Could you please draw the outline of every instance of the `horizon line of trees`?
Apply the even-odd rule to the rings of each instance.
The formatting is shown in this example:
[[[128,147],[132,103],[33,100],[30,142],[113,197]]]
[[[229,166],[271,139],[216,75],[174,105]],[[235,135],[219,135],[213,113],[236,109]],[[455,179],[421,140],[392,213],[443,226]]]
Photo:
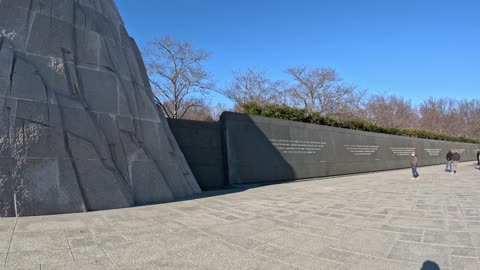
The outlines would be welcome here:
[[[244,109],[244,113],[248,114],[280,119],[329,126],[349,129],[363,131],[418,138],[447,141],[470,143],[480,144],[480,140],[478,140],[462,137],[449,135],[444,133],[414,128],[399,128],[382,126],[368,121],[356,118],[354,119],[339,120],[328,116],[321,116],[317,111],[311,114],[306,111],[308,110],[291,107],[287,105],[269,104],[261,105],[255,102],[245,104]]]
[[[310,117],[316,115],[342,121],[362,120],[381,127],[400,129],[419,129],[436,132],[452,136],[480,140],[480,99],[457,99],[450,97],[437,98],[431,97],[415,105],[408,99],[394,95],[371,94],[355,85],[346,82],[335,69],[322,67],[294,66],[288,67],[285,71],[291,81],[272,79],[266,72],[253,69],[232,72],[232,77],[227,86],[217,87],[211,74],[205,69],[205,63],[211,55],[204,50],[194,48],[191,43],[167,36],[153,40],[142,51],[144,57],[152,88],[166,117],[177,119],[186,119],[208,121],[215,121],[223,111],[245,112],[245,106],[254,103],[260,106],[279,105],[304,110]],[[233,109],[221,104],[209,104],[204,100],[212,92],[220,93],[234,103]]]

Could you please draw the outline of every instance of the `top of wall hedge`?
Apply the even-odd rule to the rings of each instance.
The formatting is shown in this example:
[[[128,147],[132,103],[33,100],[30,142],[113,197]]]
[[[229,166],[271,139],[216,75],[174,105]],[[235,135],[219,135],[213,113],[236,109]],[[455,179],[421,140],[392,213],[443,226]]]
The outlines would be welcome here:
[[[376,124],[362,120],[357,119],[353,120],[342,121],[327,117],[322,116],[318,113],[308,114],[306,110],[280,105],[265,105],[263,106],[256,103],[248,103],[243,106],[244,113],[249,114],[273,118],[309,123],[329,126],[364,131],[411,137],[445,141],[469,143],[479,144],[479,141],[467,138],[452,136],[445,134],[427,130],[404,128],[395,128],[380,126]]]

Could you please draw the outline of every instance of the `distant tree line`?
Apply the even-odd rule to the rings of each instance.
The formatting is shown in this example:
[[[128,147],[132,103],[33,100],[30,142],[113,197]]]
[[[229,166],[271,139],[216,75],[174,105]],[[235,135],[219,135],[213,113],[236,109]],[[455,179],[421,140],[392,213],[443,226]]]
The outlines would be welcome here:
[[[458,136],[454,136],[439,132],[413,128],[400,128],[383,126],[361,119],[349,119],[341,120],[327,116],[323,116],[317,112],[310,113],[305,109],[294,108],[286,105],[270,104],[261,105],[255,102],[245,104],[243,112],[249,114],[280,119],[316,124],[362,131],[373,132],[386,134],[438,140],[471,143],[480,143],[480,140],[477,140]]]
[[[372,95],[365,90],[346,82],[334,68],[296,66],[288,67],[285,71],[289,81],[271,79],[266,72],[253,69],[232,72],[232,77],[227,86],[217,86],[205,66],[210,54],[204,50],[194,48],[190,43],[170,37],[161,37],[150,42],[143,52],[152,87],[165,114],[168,118],[213,121],[225,110],[247,113],[298,121],[392,134],[434,139],[471,142],[480,140],[480,99],[458,100],[450,97],[440,98],[430,98],[413,106],[410,100],[394,95]],[[220,93],[234,102],[234,108],[228,108],[221,104],[208,104],[205,98],[212,92]]]

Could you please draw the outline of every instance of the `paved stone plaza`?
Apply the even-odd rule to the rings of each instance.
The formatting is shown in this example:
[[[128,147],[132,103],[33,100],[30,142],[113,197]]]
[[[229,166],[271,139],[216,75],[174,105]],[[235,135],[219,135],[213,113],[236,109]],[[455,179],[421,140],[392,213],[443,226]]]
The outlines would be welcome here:
[[[479,269],[480,227],[480,173],[471,162],[461,164],[458,176],[443,173],[443,166],[420,168],[423,180],[410,180],[410,170],[402,170],[324,179],[317,181],[305,181],[253,188],[225,194],[160,205],[82,214],[0,219],[0,257],[6,269],[81,269],[85,270],[106,269],[139,269],[143,270],[168,269],[397,269],[421,269],[424,262],[431,261],[430,270],[434,262],[442,269]]]

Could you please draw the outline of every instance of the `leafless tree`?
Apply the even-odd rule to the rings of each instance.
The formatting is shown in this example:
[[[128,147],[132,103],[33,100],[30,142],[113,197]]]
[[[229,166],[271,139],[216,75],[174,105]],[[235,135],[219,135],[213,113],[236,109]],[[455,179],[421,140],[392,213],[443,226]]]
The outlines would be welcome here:
[[[339,107],[332,113],[329,113],[329,115],[341,120],[365,119],[367,114],[366,110],[366,106],[368,101],[367,96],[367,91],[363,89],[359,89],[354,87],[353,91],[350,95],[346,102],[348,102]]]
[[[454,130],[456,136],[461,136],[469,138],[480,139],[480,100],[470,99],[472,100],[458,100],[457,105],[456,114],[454,127],[457,126],[459,127]]]
[[[454,134],[456,129],[458,128],[457,113],[457,101],[453,99],[449,98],[434,98],[432,97],[422,102],[419,106],[419,112],[420,116],[419,125],[422,129],[426,129],[448,134]]]
[[[295,82],[294,86],[290,88],[289,95],[291,102],[294,106],[302,107],[310,113],[319,111],[320,115],[337,116],[342,110],[349,109],[353,109],[360,106],[359,99],[361,95],[356,95],[356,87],[344,83],[343,80],[335,70],[330,68],[308,68],[304,66],[288,68],[287,73],[292,77]]]
[[[382,126],[401,128],[416,128],[418,125],[419,117],[414,107],[409,100],[392,95],[374,95],[369,97],[365,108],[366,120]]]
[[[207,102],[201,101],[199,102],[203,102],[201,106],[197,106],[192,108],[187,112],[183,118],[187,120],[206,121],[217,121],[220,119],[220,115],[225,111],[233,111],[228,106],[220,102],[215,104],[211,103],[207,104]]]
[[[206,121],[211,122],[209,121],[214,121],[214,116],[211,108],[209,105],[202,101],[197,101],[197,105],[188,110],[185,114],[182,119],[191,120],[202,121]]]
[[[214,121],[218,121],[219,120],[222,113],[226,111],[234,111],[236,110],[232,107],[224,103],[218,102],[217,104],[213,105],[210,106],[211,110],[211,114]]]
[[[458,100],[451,98],[429,98],[421,103],[419,107],[420,121],[420,126],[421,128],[445,133],[450,135],[459,136],[476,139],[480,139],[480,99]]]
[[[155,39],[149,43],[148,47],[143,50],[143,53],[153,89],[160,102],[162,108],[167,117],[177,119],[184,118],[187,113],[193,108],[197,107],[201,108],[204,105],[200,97],[213,89],[214,84],[211,76],[204,67],[204,63],[208,59],[209,55],[205,50],[193,48],[189,42],[182,41],[169,36]]]
[[[249,69],[244,72],[233,72],[233,81],[227,86],[219,92],[234,102],[235,102],[235,110],[242,111],[243,105],[250,102],[255,102],[261,105],[270,104],[279,104],[284,103],[284,94],[286,86],[286,82],[278,80],[270,80],[265,72]]]

